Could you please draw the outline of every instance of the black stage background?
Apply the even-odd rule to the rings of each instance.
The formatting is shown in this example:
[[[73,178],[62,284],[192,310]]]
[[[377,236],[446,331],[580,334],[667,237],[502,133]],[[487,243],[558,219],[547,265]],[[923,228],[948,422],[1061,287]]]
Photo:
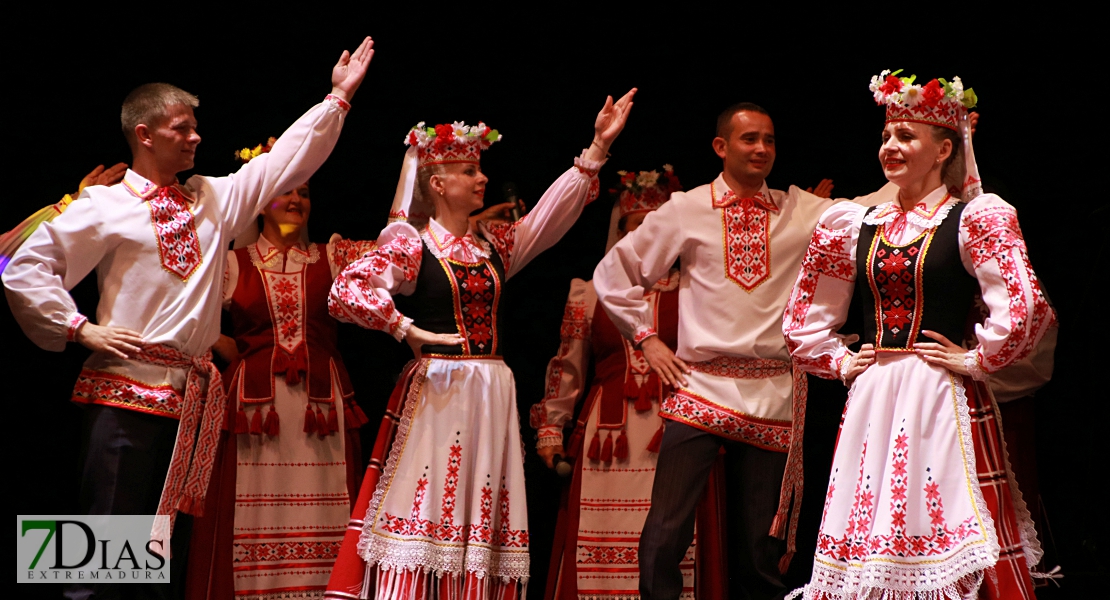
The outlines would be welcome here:
[[[708,182],[721,168],[710,147],[717,112],[742,99],[764,105],[774,116],[780,149],[770,186],[813,185],[823,176],[835,179],[837,197],[868,193],[885,183],[876,160],[882,116],[865,86],[881,68],[903,68],[924,78],[961,76],[981,97],[976,151],[985,183],[1018,208],[1033,262],[1056,306],[1062,323],[1054,381],[1038,395],[1036,440],[1043,498],[1052,524],[1048,560],[1064,566],[1063,587],[1043,597],[1085,597],[1106,574],[1106,501],[1097,491],[1106,453],[1097,440],[1106,392],[1092,380],[1106,362],[1092,331],[1105,293],[1108,206],[1098,171],[1077,164],[1105,158],[1101,123],[1091,126],[1078,111],[1101,107],[1100,85],[1087,70],[1088,54],[1074,26],[1084,15],[1039,15],[1033,24],[1003,27],[994,14],[968,18],[975,33],[909,26],[873,18],[834,25],[834,17],[800,24],[793,15],[705,14],[694,17],[663,10],[641,17],[599,18],[578,4],[542,13],[404,15],[368,7],[345,15],[343,6],[328,4],[317,19],[288,13],[284,22],[210,15],[158,19],[144,12],[87,20],[9,19],[5,84],[9,179],[0,232],[69,191],[92,166],[130,160],[118,123],[120,102],[131,88],[149,81],[168,81],[198,95],[201,144],[195,172],[220,176],[236,169],[231,150],[260,143],[281,130],[328,92],[330,69],[343,48],[353,49],[364,35],[374,35],[377,51],[333,155],[313,179],[312,239],[324,242],[333,231],[351,238],[373,238],[385,223],[404,149],[402,138],[413,124],[484,120],[506,136],[484,158],[492,204],[505,180],[513,180],[527,201],[534,201],[591,139],[593,120],[606,95],[640,87],[631,119],[602,175],[603,188],[614,185],[616,169],[652,169],[671,162],[687,188]],[[22,336],[7,310],[1,312],[11,470],[8,484],[15,515],[76,512],[80,410],[67,401],[86,351],[73,344],[62,354],[43,352]],[[521,415],[542,395],[545,364],[558,347],[559,324],[570,277],[588,278],[602,254],[610,206],[604,197],[587,209],[568,235],[508,284],[504,356],[516,374]],[[410,353],[385,335],[344,326],[341,342],[360,402],[373,421],[363,432],[367,453],[392,384]],[[527,467],[533,547],[531,597],[542,593],[560,482],[531,455]],[[839,402],[811,403],[806,448],[808,470],[827,468],[843,398]],[[95,315],[96,281],[91,276],[73,291],[84,314]],[[807,513],[819,506],[825,480],[807,480]],[[791,572],[795,585],[808,578],[802,551]]]

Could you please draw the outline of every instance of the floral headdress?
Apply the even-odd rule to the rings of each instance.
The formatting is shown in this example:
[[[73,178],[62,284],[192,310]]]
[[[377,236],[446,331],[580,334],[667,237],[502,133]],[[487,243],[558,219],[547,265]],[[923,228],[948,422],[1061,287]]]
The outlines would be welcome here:
[[[463,163],[479,163],[481,152],[502,139],[501,133],[480,122],[475,126],[468,126],[463,122],[426,127],[424,122],[420,122],[407,133],[404,142],[408,147],[389,217],[389,222],[406,221],[420,227],[433,213],[433,207],[425,200],[418,199],[415,194],[416,176],[418,170],[423,167],[438,164]]]
[[[235,159],[244,164],[261,155],[270,151],[278,139],[270,136],[265,144],[260,144],[252,149],[248,147],[235,151]]]
[[[898,77],[902,70],[894,71],[886,70],[871,78],[870,89],[877,104],[886,106],[886,122],[908,121],[943,127],[957,132],[961,135],[965,175],[961,186],[958,179],[950,186],[949,193],[969,201],[982,193],[981,183],[973,151],[968,110],[976,106],[978,99],[973,89],[964,87],[962,80],[957,76],[950,82],[941,78],[933,79],[924,85],[916,84],[916,75]]]
[[[619,213],[621,218],[629,214],[637,212],[649,212],[656,209],[669,199],[672,192],[682,190],[681,185],[674,173],[671,165],[665,164],[661,173],[655,170],[634,172],[617,171],[621,178],[619,188],[609,190],[618,197]]]
[[[463,122],[426,127],[424,122],[420,122],[406,135],[405,144],[416,148],[420,167],[435,164],[462,163],[475,163],[479,162],[481,152],[489,148],[492,144],[501,140],[500,133],[480,122],[475,126],[468,126]]]
[[[945,127],[959,132],[959,123],[967,110],[975,107],[977,100],[974,90],[970,88],[965,89],[960,78],[955,76],[951,83],[941,78],[932,80],[924,85],[916,84],[916,75],[905,77],[897,77],[902,70],[895,71],[885,70],[878,75],[872,77],[870,87],[876,103],[887,107],[887,121],[910,121]]]
[[[608,190],[616,199],[612,210],[607,239],[606,251],[612,248],[621,238],[619,227],[621,219],[631,214],[651,212],[657,209],[670,198],[671,194],[682,189],[678,179],[674,174],[672,165],[665,164],[661,173],[655,170],[634,172],[617,171],[621,178],[618,188]]]

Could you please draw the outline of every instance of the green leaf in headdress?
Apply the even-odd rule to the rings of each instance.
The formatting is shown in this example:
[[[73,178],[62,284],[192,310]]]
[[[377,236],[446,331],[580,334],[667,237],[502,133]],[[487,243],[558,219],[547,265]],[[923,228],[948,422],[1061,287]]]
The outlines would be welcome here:
[[[965,108],[970,109],[975,107],[977,103],[977,96],[972,88],[968,88],[964,90],[964,96],[961,102]]]
[[[491,143],[497,141],[500,136],[499,132],[495,129],[491,129],[485,136],[485,140]]]

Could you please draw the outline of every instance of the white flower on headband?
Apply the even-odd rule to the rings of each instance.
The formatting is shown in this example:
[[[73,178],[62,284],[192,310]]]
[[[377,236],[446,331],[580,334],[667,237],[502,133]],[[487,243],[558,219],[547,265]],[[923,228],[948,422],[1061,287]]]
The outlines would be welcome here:
[[[902,91],[902,101],[906,106],[911,107],[917,105],[922,99],[922,86],[914,84],[916,85],[907,85]]]
[[[954,96],[957,100],[962,101],[964,97],[964,89],[962,81],[960,77],[955,76],[951,82],[951,86]]]
[[[641,171],[637,177],[636,182],[640,187],[645,188],[653,187],[659,179],[659,173],[653,169],[652,171]]]

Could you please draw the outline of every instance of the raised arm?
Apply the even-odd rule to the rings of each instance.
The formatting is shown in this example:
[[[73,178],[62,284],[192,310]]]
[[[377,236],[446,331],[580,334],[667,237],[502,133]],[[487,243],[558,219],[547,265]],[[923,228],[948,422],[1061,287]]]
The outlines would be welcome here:
[[[338,274],[333,283],[328,299],[329,313],[338,320],[389,333],[399,341],[403,339],[412,321],[396,310],[393,300],[393,294],[411,294],[415,289],[417,276],[421,267],[422,243],[416,229],[404,222],[395,222],[386,227],[380,235],[375,249],[352,262]]]
[[[563,445],[563,427],[573,414],[575,405],[582,394],[589,360],[589,342],[591,322],[597,299],[591,284],[580,279],[573,279],[562,322],[560,334],[561,341],[558,353],[548,364],[544,398],[530,410],[530,423],[538,432],[537,450],[550,468],[554,454],[561,454]]]
[[[844,361],[853,358],[842,336],[835,333],[845,322],[856,276],[855,251],[860,224],[866,208],[853,203],[840,203],[832,206],[823,214],[812,238],[787,304],[783,319],[783,329],[794,363],[807,372],[828,379],[851,379],[856,373],[849,377],[842,377],[842,368],[847,366]]]
[[[278,139],[270,151],[254,159],[227,177],[208,179],[221,202],[225,221],[231,235],[236,235],[254,219],[267,201],[304,183],[320,167],[330,154],[337,140],[352,97],[361,83],[373,54],[373,42],[369,37],[352,53],[344,51],[332,73],[332,91],[323,102],[310,109],[287,129]]]
[[[597,173],[606,160],[610,146],[625,126],[636,90],[634,87],[617,102],[608,97],[595,122],[595,134],[590,146],[574,162],[574,166],[552,184],[529,214],[517,222],[493,225],[481,224],[480,228],[484,237],[492,243],[505,264],[507,277],[511,277],[541,252],[552,246],[570,229],[585,205],[597,198],[599,187]]]
[[[377,248],[377,241],[345,240],[337,234],[333,234],[331,239],[327,245],[326,250],[331,269],[333,279],[351,263]]]

